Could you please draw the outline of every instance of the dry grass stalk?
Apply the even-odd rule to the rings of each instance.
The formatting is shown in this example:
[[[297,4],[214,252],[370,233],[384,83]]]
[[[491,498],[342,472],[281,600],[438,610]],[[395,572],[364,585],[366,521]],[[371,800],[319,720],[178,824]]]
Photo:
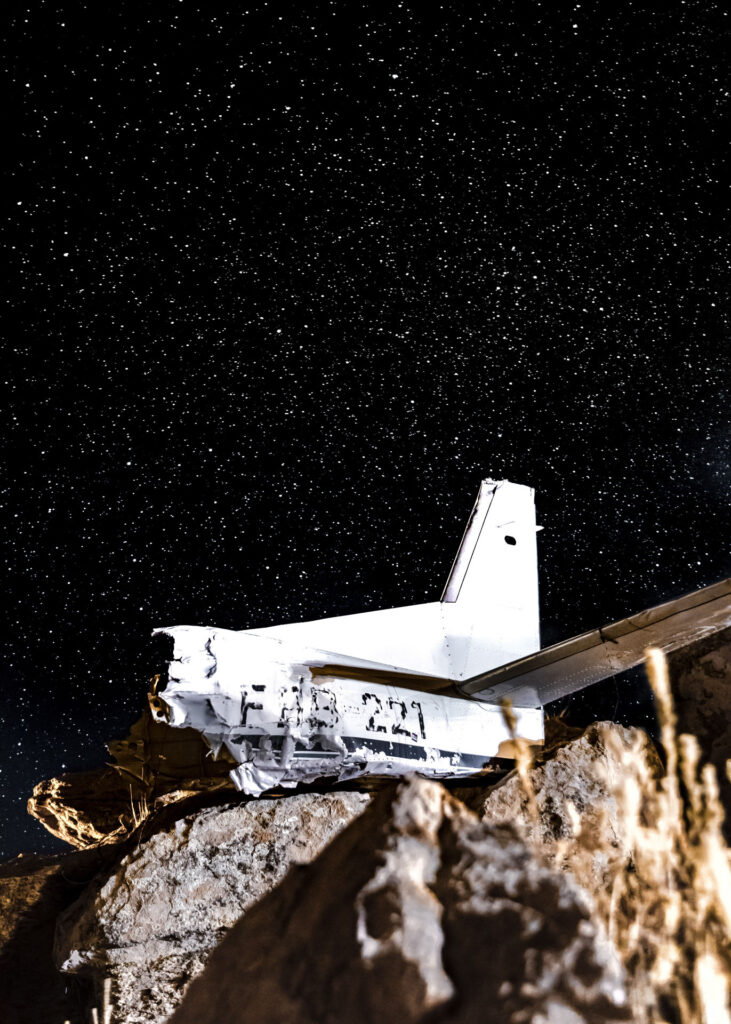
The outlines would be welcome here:
[[[111,987],[111,978],[105,978],[103,985],[103,997],[102,1018],[103,1024],[111,1024],[112,1020]]]
[[[91,1008],[90,1012],[92,1024],[102,1024],[112,1024],[111,978],[107,977],[103,983],[101,1019],[97,1007]],[[70,1024],[70,1021],[65,1021],[64,1024]]]
[[[635,1020],[642,1022],[674,1021],[680,1024],[727,1024],[731,1019],[728,1008],[731,919],[731,863],[721,830],[723,816],[714,769],[708,764],[698,773],[699,749],[695,736],[678,736],[666,662],[661,651],[649,650],[646,666],[655,697],[667,767],[661,780],[654,780],[637,752],[615,740],[615,756],[625,769],[613,780],[607,780],[620,809],[626,831],[625,842],[630,854],[629,862],[617,862],[610,891],[598,893],[599,910],[624,961],[631,981]]]
[[[517,773],[527,801],[529,814],[533,822],[537,824],[539,817],[539,812],[535,794],[530,775],[533,762],[531,747],[528,741],[517,735],[517,718],[513,709],[511,701],[507,698],[503,698],[500,703],[503,720],[511,738],[512,753],[515,759]]]
[[[146,793],[141,794],[137,803],[135,803],[131,785],[129,789],[132,821],[132,833],[138,830],[142,824],[146,821],[150,814],[150,809]]]

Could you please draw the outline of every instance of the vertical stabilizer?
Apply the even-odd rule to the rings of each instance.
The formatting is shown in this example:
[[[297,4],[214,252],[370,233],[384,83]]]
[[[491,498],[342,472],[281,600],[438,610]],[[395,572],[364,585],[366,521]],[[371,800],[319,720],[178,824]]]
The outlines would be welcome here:
[[[487,479],[483,482],[441,599],[443,619],[449,652],[449,673],[451,678],[460,680],[535,651],[540,647],[535,509],[533,488],[518,484]]]
[[[484,480],[441,600],[424,604],[332,617],[314,621],[288,624],[249,631],[257,635],[331,652],[333,662],[355,658],[415,673],[462,681],[536,651],[539,646],[538,593],[533,489],[506,481]]]

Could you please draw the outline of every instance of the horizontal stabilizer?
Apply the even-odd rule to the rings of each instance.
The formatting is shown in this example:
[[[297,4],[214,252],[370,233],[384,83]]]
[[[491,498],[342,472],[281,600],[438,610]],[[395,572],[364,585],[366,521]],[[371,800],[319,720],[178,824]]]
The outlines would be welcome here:
[[[640,664],[648,647],[657,647],[667,651],[682,647],[731,625],[731,578],[716,584],[557,644],[457,684],[460,693],[491,702],[508,697],[516,707],[539,707]]]

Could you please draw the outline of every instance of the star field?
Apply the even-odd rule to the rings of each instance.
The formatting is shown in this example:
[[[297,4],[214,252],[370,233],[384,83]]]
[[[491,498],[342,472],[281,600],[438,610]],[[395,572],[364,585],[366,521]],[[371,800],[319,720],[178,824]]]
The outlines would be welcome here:
[[[208,7],[185,0],[155,3],[17,5],[5,19],[2,63],[7,107],[4,308],[4,554],[7,601],[2,667],[2,853],[62,848],[25,814],[24,802],[39,779],[103,763],[105,740],[122,735],[143,706],[150,667],[145,645],[152,626],[185,622],[245,628],[438,598],[482,476],[513,479],[537,490],[544,645],[712,582],[727,574],[728,241],[724,121],[728,19],[719,4],[688,2],[657,9],[638,3],[441,4],[265,3]],[[571,699],[577,713],[649,724],[652,709],[637,673]]]

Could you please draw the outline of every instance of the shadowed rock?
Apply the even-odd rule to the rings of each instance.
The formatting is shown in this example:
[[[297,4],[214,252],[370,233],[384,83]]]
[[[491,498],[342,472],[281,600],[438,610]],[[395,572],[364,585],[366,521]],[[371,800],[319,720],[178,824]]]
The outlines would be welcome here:
[[[727,629],[669,655],[669,666],[678,724],[678,731],[695,735],[700,745],[702,760],[714,765],[719,783],[721,798],[725,813],[724,832],[727,843],[731,841],[731,783],[725,765],[731,757],[731,629]]]
[[[75,900],[97,871],[110,859],[101,852],[93,851],[88,853],[72,853],[62,856],[45,857],[30,855],[20,856],[0,866],[0,1019],[5,1024],[60,1024],[67,1017],[80,1017],[86,994],[69,986],[68,980],[58,973],[51,957],[57,915]]]

